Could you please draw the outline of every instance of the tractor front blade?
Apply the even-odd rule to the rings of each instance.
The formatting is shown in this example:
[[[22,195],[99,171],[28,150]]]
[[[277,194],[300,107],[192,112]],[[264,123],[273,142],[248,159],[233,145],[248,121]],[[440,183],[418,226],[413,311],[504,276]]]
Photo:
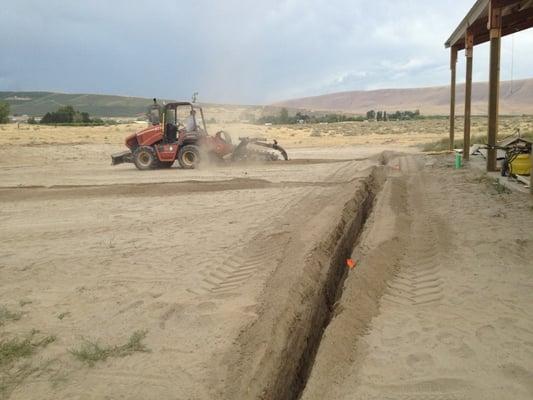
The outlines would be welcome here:
[[[128,162],[133,162],[133,160],[131,151],[127,150],[119,153],[112,154],[111,156],[112,160],[112,164],[110,165],[116,165]]]

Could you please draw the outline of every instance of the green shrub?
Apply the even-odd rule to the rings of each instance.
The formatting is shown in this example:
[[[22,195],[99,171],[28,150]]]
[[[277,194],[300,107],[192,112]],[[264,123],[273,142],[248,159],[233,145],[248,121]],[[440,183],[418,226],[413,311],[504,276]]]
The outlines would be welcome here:
[[[7,102],[0,101],[0,123],[8,123],[9,121],[10,106],[9,105]]]

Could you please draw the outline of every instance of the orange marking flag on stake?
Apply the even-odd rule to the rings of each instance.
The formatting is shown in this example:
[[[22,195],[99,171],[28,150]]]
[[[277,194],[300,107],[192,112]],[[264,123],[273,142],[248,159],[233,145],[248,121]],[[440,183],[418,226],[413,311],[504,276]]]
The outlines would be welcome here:
[[[355,268],[356,264],[356,263],[352,258],[346,260],[346,265],[347,263],[348,268],[352,269]]]

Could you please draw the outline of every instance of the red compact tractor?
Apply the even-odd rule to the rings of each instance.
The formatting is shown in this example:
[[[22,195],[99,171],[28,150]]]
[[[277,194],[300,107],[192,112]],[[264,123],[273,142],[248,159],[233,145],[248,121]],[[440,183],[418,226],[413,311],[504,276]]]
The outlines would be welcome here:
[[[125,143],[129,150],[112,155],[112,166],[131,161],[139,170],[145,170],[159,168],[170,168],[177,159],[181,167],[187,169],[195,168],[205,159],[223,160],[228,159],[235,161],[246,160],[275,160],[279,157],[273,150],[279,151],[284,159],[289,160],[286,151],[274,140],[272,144],[260,138],[240,138],[239,145],[233,145],[230,135],[223,131],[219,131],[213,136],[208,135],[202,108],[188,102],[178,102],[166,104],[162,107],[156,103],[154,98],[154,103],[149,112],[151,126],[127,137]]]

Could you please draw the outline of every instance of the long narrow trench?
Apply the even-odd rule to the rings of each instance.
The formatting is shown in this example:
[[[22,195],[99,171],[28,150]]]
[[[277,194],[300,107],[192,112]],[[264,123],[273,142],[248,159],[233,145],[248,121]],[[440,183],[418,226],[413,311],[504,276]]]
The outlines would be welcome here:
[[[342,295],[344,284],[347,274],[346,259],[351,257],[353,250],[357,244],[359,237],[372,210],[375,199],[383,185],[382,179],[376,178],[376,174],[371,174],[366,183],[366,191],[364,199],[354,198],[345,206],[353,209],[345,211],[344,215],[351,215],[348,220],[343,218],[338,227],[339,235],[329,260],[327,277],[313,305],[313,313],[307,338],[307,343],[300,355],[296,367],[291,375],[283,377],[277,380],[278,384],[285,385],[285,388],[279,388],[276,392],[287,394],[277,399],[282,400],[298,400],[306,386],[319,347],[325,330],[329,324],[335,312],[335,304]]]

